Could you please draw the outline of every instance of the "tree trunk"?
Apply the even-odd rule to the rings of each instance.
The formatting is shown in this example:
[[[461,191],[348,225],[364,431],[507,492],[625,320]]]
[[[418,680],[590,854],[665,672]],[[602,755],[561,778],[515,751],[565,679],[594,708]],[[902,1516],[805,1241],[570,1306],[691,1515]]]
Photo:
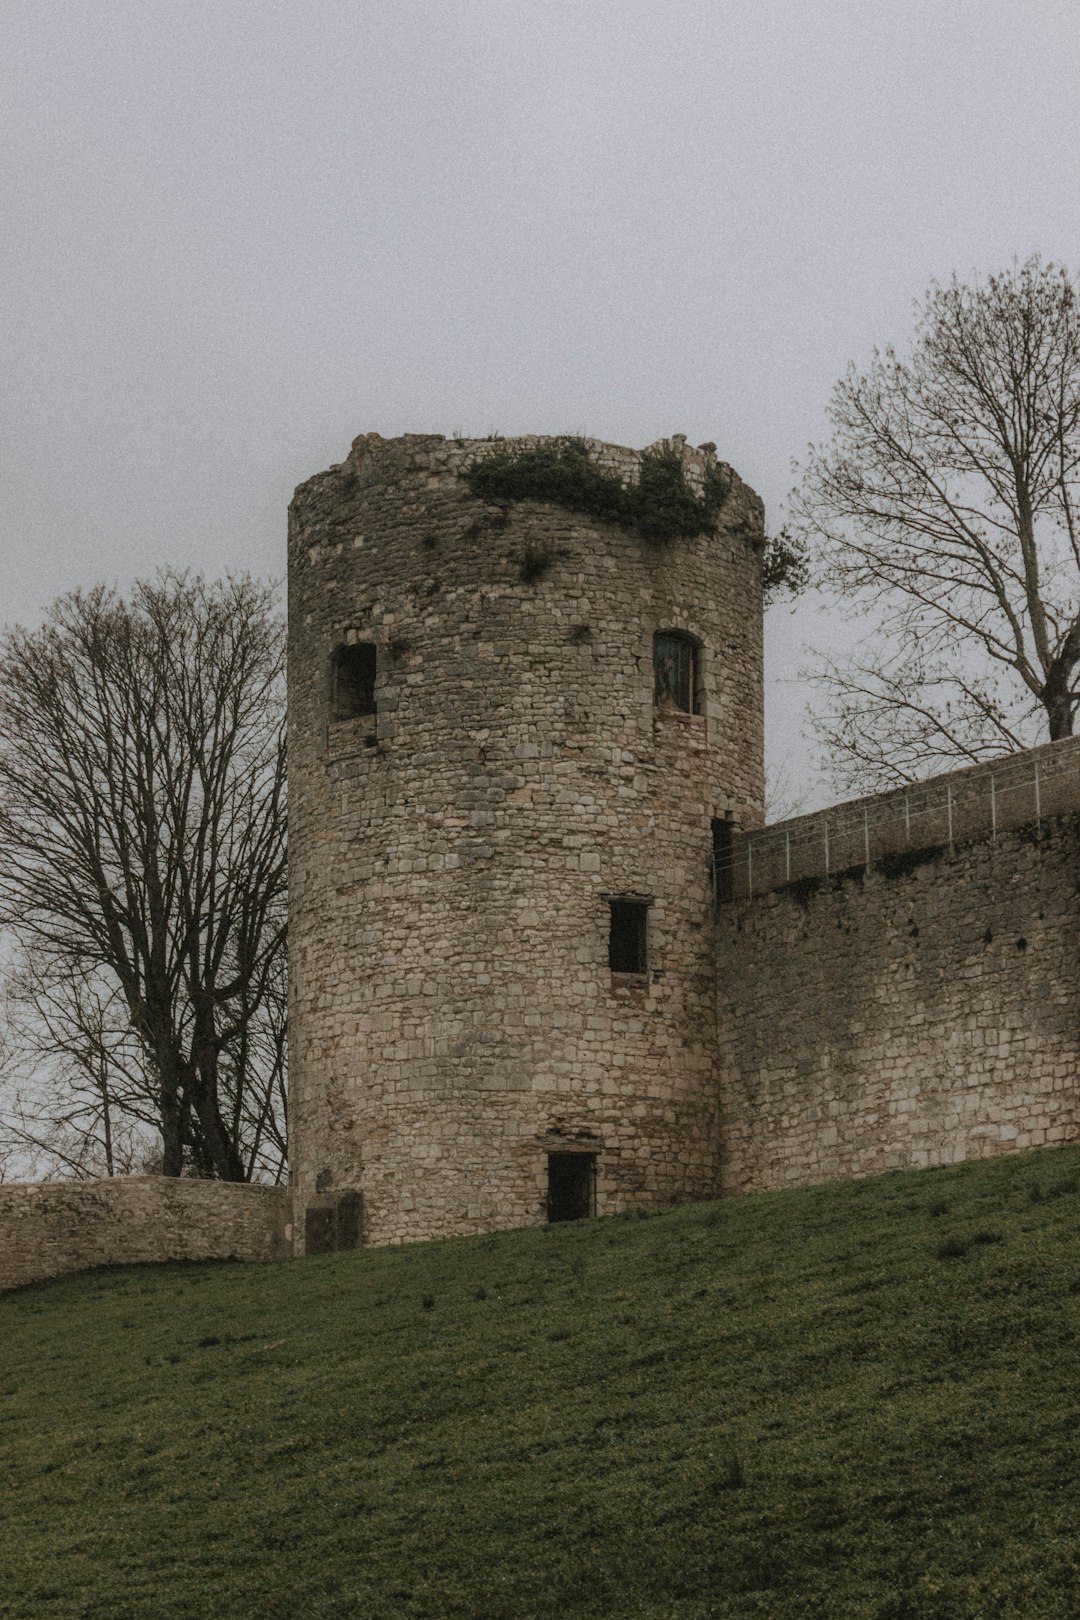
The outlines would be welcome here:
[[[1049,723],[1050,740],[1055,741],[1073,735],[1073,706],[1070,695],[1066,693],[1060,698],[1045,700]]]
[[[233,1141],[223,1126],[215,1097],[200,1097],[196,1110],[208,1163],[218,1180],[241,1182],[245,1180],[245,1167]]]
[[[1073,735],[1076,698],[1071,688],[1071,679],[1075,666],[1075,659],[1062,656],[1056,660],[1039,696],[1047,714],[1050,740],[1054,741]]]
[[[196,1003],[197,1036],[192,1071],[192,1082],[195,1099],[195,1109],[208,1165],[219,1180],[245,1181],[244,1163],[236,1143],[221,1117],[220,1109],[218,1046],[213,1001],[204,994],[193,997]]]
[[[184,1121],[183,1092],[177,1055],[171,1043],[167,1040],[153,1043],[154,1067],[157,1071],[163,1169],[164,1176],[179,1177],[183,1174]]]
[[[183,1148],[181,1126],[181,1110],[176,1096],[164,1083],[160,1090],[160,1125],[162,1137],[162,1172],[165,1176],[178,1177],[182,1175],[183,1165]]]
[[[107,1080],[103,1077],[101,1086],[102,1104],[103,1142],[106,1165],[106,1175],[110,1177],[114,1176],[114,1161],[112,1135],[111,1107]]]

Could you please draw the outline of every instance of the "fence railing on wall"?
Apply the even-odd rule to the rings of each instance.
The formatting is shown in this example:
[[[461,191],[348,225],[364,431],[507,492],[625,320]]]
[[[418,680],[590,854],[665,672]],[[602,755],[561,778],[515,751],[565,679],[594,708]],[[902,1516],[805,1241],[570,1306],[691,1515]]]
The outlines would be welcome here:
[[[1006,830],[1080,809],[1080,737],[1069,739],[753,831],[732,833],[729,850],[718,852],[713,864],[717,903],[747,898],[806,879],[825,877],[922,852],[951,850],[957,843],[976,838],[994,838]]]

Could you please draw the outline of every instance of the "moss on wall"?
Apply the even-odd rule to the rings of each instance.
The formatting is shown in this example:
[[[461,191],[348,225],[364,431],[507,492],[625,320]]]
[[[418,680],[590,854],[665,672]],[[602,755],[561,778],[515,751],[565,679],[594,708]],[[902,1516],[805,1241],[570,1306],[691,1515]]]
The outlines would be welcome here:
[[[732,481],[725,470],[715,466],[705,474],[703,494],[697,494],[687,480],[681,456],[674,450],[654,449],[642,452],[638,480],[629,483],[592,461],[584,440],[562,436],[524,447],[498,444],[461,473],[471,492],[485,501],[541,500],[635,529],[648,539],[662,541],[711,532],[730,491]]]

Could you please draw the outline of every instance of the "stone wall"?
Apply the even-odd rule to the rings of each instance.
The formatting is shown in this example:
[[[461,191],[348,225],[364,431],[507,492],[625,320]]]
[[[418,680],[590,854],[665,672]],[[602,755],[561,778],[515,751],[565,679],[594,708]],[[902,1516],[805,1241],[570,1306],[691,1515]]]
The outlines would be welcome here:
[[[537,501],[487,505],[471,495],[459,472],[493,447],[481,441],[358,438],[347,461],[299,487],[290,514],[290,1160],[298,1202],[298,1238],[310,1247],[401,1241],[543,1221],[549,1152],[595,1154],[598,1213],[710,1195],[719,1176],[710,866],[713,817],[756,826],[762,806],[761,503],[735,476],[716,533],[656,544],[630,529]],[[674,712],[653,702],[653,636],[679,629],[700,642],[701,713]],[[611,895],[648,901],[648,971],[613,975],[607,961]],[[376,712],[342,719],[333,699],[335,649],[374,647]],[[633,480],[640,453],[590,441],[591,458]],[[713,449],[672,441],[692,484],[716,464]]]
[[[949,1162],[1075,1138],[1080,1132],[1080,816],[1073,810],[997,835],[892,856],[829,878],[818,875],[718,909],[718,1015],[724,1147],[723,1191],[734,1193]],[[1058,763],[1076,757],[1072,744],[1055,746]]]
[[[735,831],[728,854],[717,872],[718,892],[726,898],[745,898],[804,879],[811,880],[913,851],[951,848],[975,838],[994,837],[1003,832],[1080,808],[1080,736],[1051,743],[757,829]]]
[[[89,1180],[0,1185],[0,1290],[95,1266],[183,1259],[197,1260],[218,1259],[262,1260],[280,1258],[292,1252],[291,1207],[288,1189],[160,1177],[120,1177]]]

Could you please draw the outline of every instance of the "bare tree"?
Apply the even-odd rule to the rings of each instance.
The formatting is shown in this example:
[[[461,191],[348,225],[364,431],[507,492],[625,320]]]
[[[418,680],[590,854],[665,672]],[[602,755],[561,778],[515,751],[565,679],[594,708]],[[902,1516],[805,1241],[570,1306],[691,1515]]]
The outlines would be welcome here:
[[[37,970],[34,956],[18,959],[6,983],[3,1006],[3,1069],[0,1080],[0,1140],[25,1179],[59,1174],[80,1177],[131,1173],[152,1161],[152,1088],[148,1087],[143,1057],[117,989],[104,974],[59,978],[52,962],[44,975]]]
[[[832,706],[821,727],[844,786],[883,786],[1072,733],[1080,690],[1080,535],[1076,523],[1080,463],[1080,315],[1075,288],[1065,271],[1034,258],[984,282],[931,287],[918,318],[913,348],[904,360],[890,347],[863,373],[851,368],[833,391],[830,445],[812,448],[793,502],[795,529],[816,551],[815,574],[874,628],[850,660],[829,662],[822,675]]]
[[[157,1133],[163,1173],[193,1172],[225,1179],[280,1178],[285,1163],[285,786],[283,632],[269,590],[245,577],[218,583],[169,573],[135,586],[127,600],[105,587],[59,599],[39,629],[9,631],[0,648],[0,920],[17,941],[20,957],[10,991],[21,1103],[9,1125],[27,1150],[50,1154],[71,1173],[111,1173],[147,1153],[147,1132]]]

